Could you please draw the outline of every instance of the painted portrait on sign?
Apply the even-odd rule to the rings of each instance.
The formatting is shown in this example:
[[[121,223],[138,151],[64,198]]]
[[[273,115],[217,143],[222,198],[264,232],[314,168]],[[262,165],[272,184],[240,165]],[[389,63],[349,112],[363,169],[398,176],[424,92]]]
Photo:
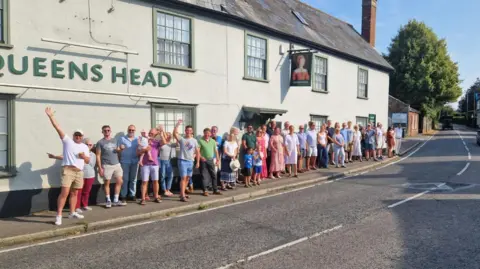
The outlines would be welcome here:
[[[292,55],[291,80],[291,86],[311,86],[311,67],[312,53],[298,53]]]

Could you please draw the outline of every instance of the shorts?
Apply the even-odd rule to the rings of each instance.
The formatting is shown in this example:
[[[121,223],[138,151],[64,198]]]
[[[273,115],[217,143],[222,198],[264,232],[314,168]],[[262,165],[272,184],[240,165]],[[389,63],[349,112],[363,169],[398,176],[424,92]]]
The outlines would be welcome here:
[[[61,186],[63,187],[67,187],[73,189],[82,189],[84,180],[83,179],[83,171],[72,167],[67,166],[63,166],[62,168],[61,179]]]
[[[151,177],[152,181],[158,181],[159,179],[159,166],[157,165],[145,165],[141,167],[141,171],[142,181],[144,182],[148,182]]]
[[[305,158],[307,155],[307,150],[303,148],[301,150],[300,148],[300,153],[298,157],[301,158]]]
[[[261,174],[262,170],[262,166],[255,166],[255,173],[257,174]]]
[[[383,149],[384,144],[383,143],[382,141],[381,143],[377,143],[377,147],[376,147],[378,150]]]
[[[104,179],[107,180],[111,180],[113,177],[113,179],[122,178],[123,174],[123,171],[121,167],[120,163],[113,165],[103,165],[104,175]]]
[[[243,171],[243,176],[251,176],[252,174],[252,168],[244,168]]]
[[[372,144],[370,143],[365,143],[365,150],[373,150],[374,148]]]
[[[182,159],[178,159],[178,164],[179,174],[181,178],[186,177],[186,176],[191,177],[193,174],[193,163],[195,162],[191,161]]]
[[[314,146],[309,146],[307,154],[308,157],[317,157],[318,155],[317,147],[316,145]]]
[[[327,148],[329,153],[333,153],[334,151],[334,145],[335,144],[332,143],[328,144]]]

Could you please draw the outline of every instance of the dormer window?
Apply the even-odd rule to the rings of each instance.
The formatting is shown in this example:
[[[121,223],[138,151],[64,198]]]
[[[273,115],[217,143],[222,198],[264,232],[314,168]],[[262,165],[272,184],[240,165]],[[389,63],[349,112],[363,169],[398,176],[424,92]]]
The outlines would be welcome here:
[[[294,10],[292,10],[292,12],[301,23],[307,26],[308,26],[308,23],[303,17],[300,13]]]

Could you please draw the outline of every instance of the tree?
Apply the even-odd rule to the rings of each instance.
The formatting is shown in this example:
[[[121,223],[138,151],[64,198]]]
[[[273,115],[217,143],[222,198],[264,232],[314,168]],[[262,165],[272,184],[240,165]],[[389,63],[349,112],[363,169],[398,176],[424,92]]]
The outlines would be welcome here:
[[[445,106],[441,108],[440,114],[440,118],[442,116],[454,116],[455,112],[455,110],[449,105],[445,105]]]
[[[445,104],[456,101],[461,94],[460,82],[457,62],[453,62],[448,54],[446,42],[444,39],[439,39],[432,29],[428,27],[425,23],[414,20],[410,20],[407,25],[401,27],[398,33],[393,39],[388,49],[388,53],[385,57],[396,70],[390,76],[390,95],[410,104],[414,108],[433,119],[438,117],[440,110]]]
[[[458,112],[460,112],[464,114],[467,119],[467,122],[470,123],[472,122],[472,118],[476,118],[476,115],[473,114],[480,109],[476,104],[476,94],[479,93],[480,95],[480,78],[477,78],[475,82],[469,87],[465,93],[465,94],[458,102]]]

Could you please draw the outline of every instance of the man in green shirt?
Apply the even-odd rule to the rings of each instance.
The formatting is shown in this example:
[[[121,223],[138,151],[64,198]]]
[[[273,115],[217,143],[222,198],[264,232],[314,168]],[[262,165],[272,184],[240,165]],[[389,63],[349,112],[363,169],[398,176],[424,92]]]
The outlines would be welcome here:
[[[211,131],[208,127],[203,130],[204,135],[198,142],[200,149],[200,171],[202,176],[203,190],[203,195],[208,197],[208,188],[211,184],[213,188],[213,194],[218,195],[222,194],[218,189],[217,184],[217,180],[215,168],[219,162],[219,156],[216,141],[211,138]]]
[[[253,132],[253,127],[252,125],[248,125],[247,129],[247,133],[243,134],[242,139],[242,144],[244,152],[247,148],[249,148],[256,149],[256,135],[254,131]]]

